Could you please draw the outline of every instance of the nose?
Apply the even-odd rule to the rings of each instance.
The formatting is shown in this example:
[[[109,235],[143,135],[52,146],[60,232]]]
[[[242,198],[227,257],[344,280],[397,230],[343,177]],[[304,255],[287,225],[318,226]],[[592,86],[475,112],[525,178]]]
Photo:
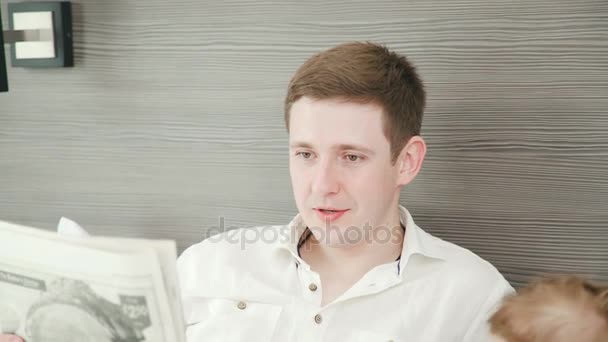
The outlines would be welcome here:
[[[323,196],[334,194],[339,192],[340,188],[340,180],[339,173],[336,166],[332,161],[327,159],[325,160],[320,160],[317,164],[314,172],[312,184],[312,191],[318,195]]]

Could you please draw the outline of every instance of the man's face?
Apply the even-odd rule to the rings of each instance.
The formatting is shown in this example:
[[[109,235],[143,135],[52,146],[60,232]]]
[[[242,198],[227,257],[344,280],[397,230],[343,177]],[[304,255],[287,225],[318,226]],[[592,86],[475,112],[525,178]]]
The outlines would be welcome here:
[[[339,244],[345,240],[336,240],[336,232],[342,236],[346,231],[349,237],[353,236],[346,230],[363,229],[380,226],[387,226],[390,219],[389,215],[394,212],[398,202],[400,187],[398,183],[399,163],[391,164],[390,144],[383,132],[382,108],[374,104],[362,104],[339,99],[315,100],[304,97],[294,103],[291,109],[289,141],[290,153],[290,172],[295,201],[303,220],[322,243]],[[327,227],[332,227],[332,235],[327,232]],[[322,209],[332,209],[336,211],[327,211]],[[331,240],[324,240],[329,235]]]

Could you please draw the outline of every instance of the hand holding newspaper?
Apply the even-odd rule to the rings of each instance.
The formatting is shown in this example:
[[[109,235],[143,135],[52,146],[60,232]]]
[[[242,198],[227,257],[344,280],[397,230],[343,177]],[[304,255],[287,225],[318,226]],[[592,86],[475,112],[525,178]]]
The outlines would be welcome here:
[[[82,228],[72,221],[62,218],[58,228],[60,234],[0,221],[0,332],[16,334],[31,342],[185,342],[185,331],[176,272],[176,249],[174,241],[99,237],[90,237]]]

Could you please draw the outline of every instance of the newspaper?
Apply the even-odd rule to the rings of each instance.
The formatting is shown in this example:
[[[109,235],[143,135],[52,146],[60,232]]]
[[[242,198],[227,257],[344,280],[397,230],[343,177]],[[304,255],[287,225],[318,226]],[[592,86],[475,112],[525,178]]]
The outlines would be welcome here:
[[[89,236],[88,232],[82,227],[77,223],[65,217],[61,217],[58,224],[57,229],[57,233],[61,236],[65,236],[84,237]]]
[[[75,234],[61,235],[51,232],[0,221],[0,332],[13,333],[23,337],[29,342],[185,342],[185,327],[177,282],[176,263],[176,247],[174,241],[99,237],[93,237]]]

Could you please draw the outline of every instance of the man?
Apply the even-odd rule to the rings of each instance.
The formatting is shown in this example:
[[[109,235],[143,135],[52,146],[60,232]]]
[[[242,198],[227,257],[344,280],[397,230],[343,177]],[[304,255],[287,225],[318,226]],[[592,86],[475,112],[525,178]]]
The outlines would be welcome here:
[[[491,330],[495,337],[494,342],[604,342],[608,341],[608,287],[595,285],[575,276],[558,276],[537,280],[520,291],[517,295],[509,296],[490,320]]]
[[[442,341],[483,341],[489,339],[487,320],[500,300],[513,290],[495,268],[469,251],[434,237],[417,227],[407,210],[399,205],[400,190],[412,181],[420,170],[427,148],[419,132],[426,98],[423,85],[413,66],[403,57],[379,45],[368,43],[352,43],[341,45],[312,57],[301,66],[289,84],[285,105],[285,119],[289,135],[289,165],[294,196],[299,213],[289,225],[238,230],[214,237],[190,248],[180,257],[179,266],[189,341]],[[289,236],[289,239],[267,239],[274,236]]]
[[[285,103],[285,119],[289,137],[289,165],[294,196],[299,213],[288,225],[234,230],[210,238],[189,248],[180,256],[178,267],[189,341],[442,341],[486,341],[490,336],[487,321],[499,301],[513,289],[494,267],[469,251],[434,237],[417,226],[408,211],[399,205],[400,190],[414,180],[421,168],[427,147],[420,133],[426,93],[416,70],[404,57],[373,43],[350,43],[338,46],[312,57],[299,68],[290,83]]]

